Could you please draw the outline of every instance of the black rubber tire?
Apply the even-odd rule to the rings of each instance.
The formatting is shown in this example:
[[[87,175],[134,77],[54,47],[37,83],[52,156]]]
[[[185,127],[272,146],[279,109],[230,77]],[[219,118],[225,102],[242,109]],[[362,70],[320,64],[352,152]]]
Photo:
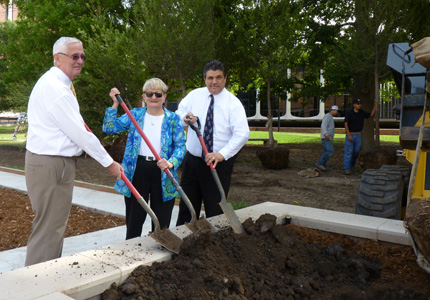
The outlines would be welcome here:
[[[411,166],[390,165],[389,165],[385,165],[381,166],[381,169],[390,170],[396,170],[401,172],[404,178],[405,185],[404,187],[404,191],[402,199],[402,205],[404,208],[407,204],[407,196],[409,184],[410,177],[411,171]]]
[[[401,172],[397,170],[383,169],[367,169],[362,175],[359,186],[356,207],[356,214],[400,220],[401,216],[402,201],[405,183],[404,182],[404,178]]]

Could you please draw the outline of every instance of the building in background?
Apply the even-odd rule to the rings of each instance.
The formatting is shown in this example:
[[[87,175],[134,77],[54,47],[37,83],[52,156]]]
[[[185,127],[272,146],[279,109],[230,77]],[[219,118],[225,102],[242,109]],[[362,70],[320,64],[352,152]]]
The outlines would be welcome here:
[[[14,3],[14,1],[10,0],[8,5],[6,6],[2,4],[0,4],[0,22],[5,22],[6,20],[13,21],[11,22],[16,21],[18,14],[18,9]]]

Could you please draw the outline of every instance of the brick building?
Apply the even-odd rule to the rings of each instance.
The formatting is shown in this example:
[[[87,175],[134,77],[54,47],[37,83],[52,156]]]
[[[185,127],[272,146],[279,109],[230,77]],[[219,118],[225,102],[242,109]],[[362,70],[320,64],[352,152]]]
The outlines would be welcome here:
[[[18,9],[14,3],[14,1],[10,0],[8,6],[6,7],[5,5],[1,4],[0,5],[0,22],[4,22],[7,20],[12,21],[12,22],[16,20],[18,15]]]

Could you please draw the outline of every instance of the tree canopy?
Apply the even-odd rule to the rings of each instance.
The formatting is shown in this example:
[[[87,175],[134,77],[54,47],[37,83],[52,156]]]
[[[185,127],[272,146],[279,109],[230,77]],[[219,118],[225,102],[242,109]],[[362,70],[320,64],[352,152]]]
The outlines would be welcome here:
[[[410,1],[406,0],[260,0],[148,0],[119,1],[111,0],[34,0],[15,0],[19,10],[19,21],[0,23],[0,109],[12,108],[24,110],[32,87],[36,81],[52,64],[52,45],[60,36],[73,36],[82,40],[88,57],[81,75],[74,81],[84,118],[91,123],[94,131],[99,134],[105,108],[111,104],[108,95],[110,88],[117,87],[132,106],[139,105],[141,88],[145,80],[151,77],[160,77],[170,86],[169,101],[182,97],[191,89],[203,84],[200,71],[208,60],[217,59],[223,61],[229,71],[229,82],[237,89],[258,88],[267,92],[261,95],[261,100],[270,99],[273,93],[283,96],[287,91],[294,95],[292,100],[317,98],[323,100],[338,93],[348,93],[363,100],[364,108],[369,110],[377,95],[378,82],[391,76],[385,64],[388,42],[414,42],[426,36],[430,25],[427,15],[430,11],[430,3],[425,0]],[[366,131],[370,134],[367,144],[372,145],[372,123]],[[289,71],[301,70],[302,76],[288,76]],[[324,83],[319,80],[322,72]]]

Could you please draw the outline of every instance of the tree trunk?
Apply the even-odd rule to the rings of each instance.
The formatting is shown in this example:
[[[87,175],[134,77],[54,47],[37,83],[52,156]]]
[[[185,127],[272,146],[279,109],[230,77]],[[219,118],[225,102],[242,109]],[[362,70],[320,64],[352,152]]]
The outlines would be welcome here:
[[[374,72],[370,71],[371,72],[365,72],[355,76],[354,80],[353,97],[358,98],[362,101],[362,109],[370,113],[373,110],[375,90]],[[368,45],[375,41],[368,39],[368,23],[369,21],[365,10],[366,8],[365,4],[357,1],[354,14],[356,18],[354,25],[357,32],[357,37],[356,45]],[[366,152],[371,150],[375,147],[374,138],[374,118],[370,118],[365,120],[362,132],[362,144],[361,151]]]
[[[375,62],[374,83],[375,81],[374,89],[375,87],[375,99],[373,105],[375,105],[380,102],[379,91],[379,83],[378,62],[378,49],[376,49]],[[375,122],[375,130],[374,135],[375,133],[375,145],[378,149],[380,146],[380,131],[379,114],[379,110],[377,105],[374,118]]]
[[[266,127],[268,127],[269,139],[268,143],[268,147],[273,147],[274,145],[273,127],[272,122],[273,118],[271,110],[270,91],[270,79],[268,79],[267,82],[267,96],[268,118],[268,122],[266,123]]]
[[[354,79],[354,89],[353,94],[354,98],[359,98],[362,102],[362,109],[365,111],[370,113],[372,111],[374,103],[374,81],[373,74],[370,74],[370,77],[366,76]],[[374,118],[373,117],[365,119],[364,126],[362,132],[362,144],[361,151],[366,152],[371,150],[375,148],[374,137]]]
[[[184,79],[181,71],[180,73],[180,78],[181,88],[183,96],[183,98],[187,95],[185,86]]]

